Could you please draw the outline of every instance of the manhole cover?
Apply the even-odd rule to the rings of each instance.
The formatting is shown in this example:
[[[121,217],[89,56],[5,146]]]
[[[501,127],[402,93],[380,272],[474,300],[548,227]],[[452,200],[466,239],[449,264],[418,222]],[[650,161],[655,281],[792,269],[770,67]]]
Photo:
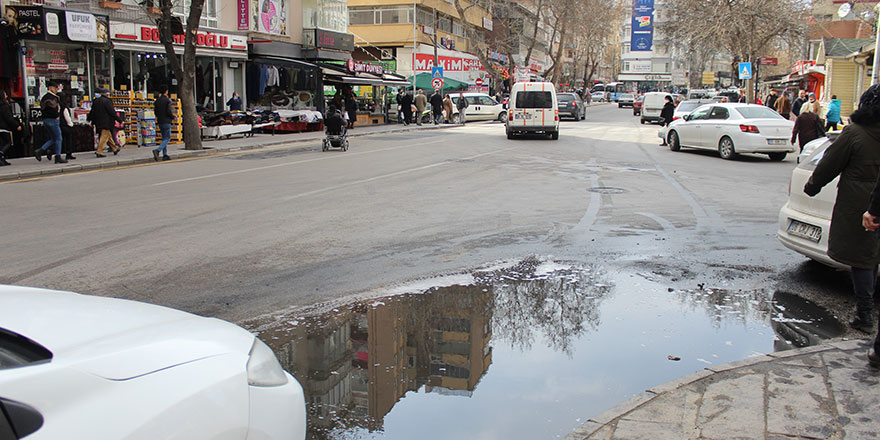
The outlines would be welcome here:
[[[620,194],[628,192],[628,190],[622,188],[612,187],[605,187],[602,186],[598,187],[592,187],[588,190],[591,192],[594,192],[602,194]]]

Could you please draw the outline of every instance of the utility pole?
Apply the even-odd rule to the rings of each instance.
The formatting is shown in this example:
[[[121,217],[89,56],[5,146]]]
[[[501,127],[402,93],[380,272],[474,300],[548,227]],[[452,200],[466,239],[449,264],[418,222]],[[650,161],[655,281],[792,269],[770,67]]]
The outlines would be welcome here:
[[[757,103],[759,96],[759,91],[758,87],[759,75],[760,58],[756,57],[754,61],[754,69],[755,73],[753,78],[754,84],[754,103]]]
[[[413,0],[413,39],[412,62],[412,86],[413,96],[416,92],[416,63],[417,41],[417,28],[418,24],[417,4],[417,0]]]
[[[877,22],[877,31],[875,39],[875,49],[872,70],[872,79],[871,83],[872,85],[880,83],[880,72],[877,71],[880,70],[880,57],[877,55],[880,54],[880,4],[877,4],[874,9],[875,13],[878,17]]]

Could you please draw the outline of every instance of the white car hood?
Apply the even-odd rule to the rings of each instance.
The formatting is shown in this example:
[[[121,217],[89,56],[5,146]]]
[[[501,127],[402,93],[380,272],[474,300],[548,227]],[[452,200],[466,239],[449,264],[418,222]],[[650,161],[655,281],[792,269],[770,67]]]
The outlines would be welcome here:
[[[221,320],[206,318],[169,308],[132,301],[41,289],[0,285],[0,327],[22,335],[40,344],[53,353],[53,363],[60,363],[113,380],[124,380],[200,359],[230,353],[241,353],[246,357],[254,338],[250,333],[234,325]]]

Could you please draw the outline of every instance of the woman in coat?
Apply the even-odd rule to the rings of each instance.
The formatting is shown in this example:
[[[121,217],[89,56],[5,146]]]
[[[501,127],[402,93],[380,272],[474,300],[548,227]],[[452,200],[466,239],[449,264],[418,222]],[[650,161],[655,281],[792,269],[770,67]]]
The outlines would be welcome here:
[[[11,133],[0,133],[0,166],[11,165],[6,160],[6,154],[13,142],[13,134],[17,133],[21,134],[22,126],[13,116],[12,109],[5,91],[0,90],[0,129],[9,131]]]
[[[667,95],[665,98],[666,101],[661,111],[660,115],[661,125],[667,126],[671,123],[674,116],[675,109],[675,105],[671,96]],[[665,137],[660,146],[667,146],[666,142]]]
[[[824,154],[804,188],[804,192],[811,197],[819,193],[822,188],[836,177],[840,176],[835,204],[833,209],[828,242],[828,257],[852,268],[852,281],[856,299],[856,317],[849,323],[853,328],[870,333],[874,328],[873,298],[878,266],[880,262],[880,240],[877,235],[862,226],[862,215],[869,204],[871,193],[880,172],[880,85],[874,84],[862,95],[858,109],[851,116],[853,124],[846,127]]]

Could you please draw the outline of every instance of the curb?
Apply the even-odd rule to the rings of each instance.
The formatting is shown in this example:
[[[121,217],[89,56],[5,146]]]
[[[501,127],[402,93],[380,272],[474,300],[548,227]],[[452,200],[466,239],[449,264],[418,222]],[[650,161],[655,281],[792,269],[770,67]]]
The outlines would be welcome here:
[[[5,182],[51,175],[64,174],[71,174],[102,169],[113,169],[127,166],[154,163],[153,158],[148,156],[128,159],[110,160],[85,164],[72,164],[61,167],[38,170],[18,171],[12,171],[0,173],[0,182]],[[279,140],[252,145],[228,147],[205,147],[201,150],[184,150],[169,154],[174,159],[201,157],[211,157],[230,152],[257,150],[282,145],[291,145],[290,149],[306,151],[308,147],[295,145],[307,143],[319,143],[324,137],[316,137],[312,138]],[[359,132],[350,133],[348,137],[361,137],[394,133],[415,132],[425,130],[447,129],[460,126],[451,124],[442,124],[417,129],[397,128],[385,131],[373,132]]]
[[[674,392],[680,388],[717,374],[755,365],[767,362],[782,361],[794,357],[835,350],[847,351],[861,348],[866,343],[870,344],[871,340],[867,338],[833,342],[820,345],[790,350],[753,357],[705,368],[701,370],[663,384],[650,388],[598,415],[590,418],[584,423],[565,436],[563,440],[580,440],[585,439],[601,430],[614,421],[650,402],[655,398],[666,393]]]

